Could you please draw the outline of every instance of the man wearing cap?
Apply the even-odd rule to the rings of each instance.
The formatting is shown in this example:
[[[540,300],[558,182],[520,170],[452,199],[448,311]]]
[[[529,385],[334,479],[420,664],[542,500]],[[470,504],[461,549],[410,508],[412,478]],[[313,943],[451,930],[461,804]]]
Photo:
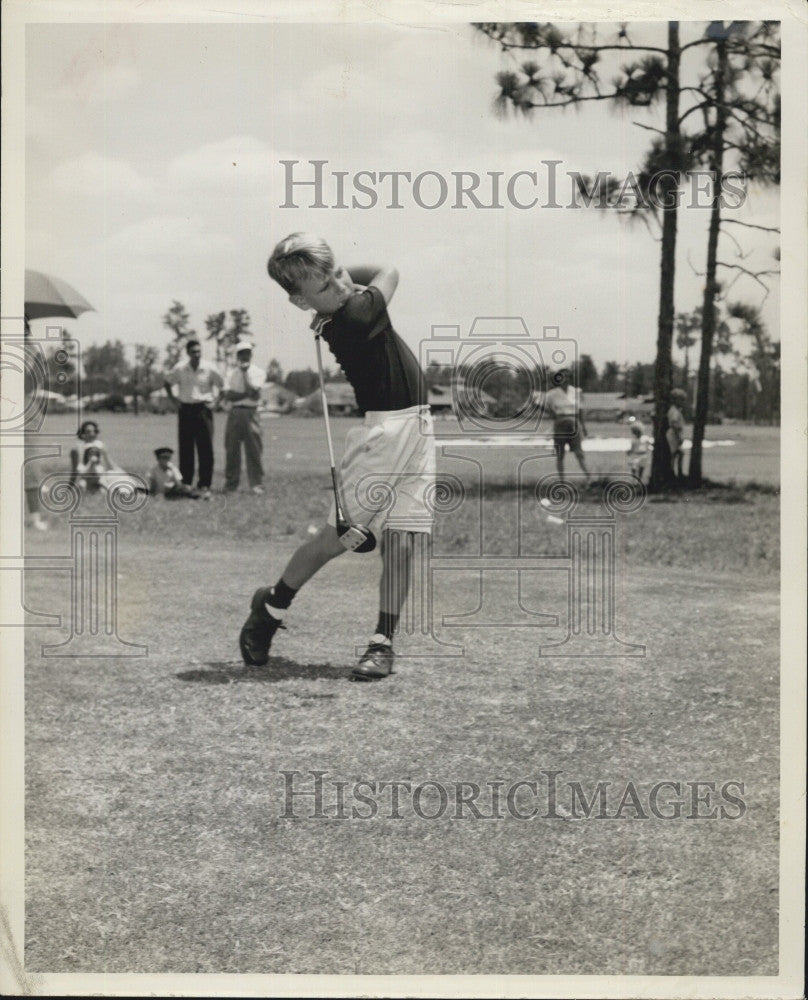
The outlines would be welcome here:
[[[210,491],[213,469],[213,408],[219,393],[223,386],[223,379],[214,364],[203,360],[200,342],[194,337],[186,342],[187,362],[179,362],[168,374],[164,383],[169,399],[178,403],[179,464],[183,480],[189,487],[193,483],[195,467],[195,456],[198,456],[199,470],[198,487],[203,499],[210,499]],[[173,386],[177,387],[177,401],[173,395]]]
[[[250,340],[240,339],[236,345],[236,365],[228,372],[224,394],[230,405],[225,432],[226,467],[225,472],[225,490],[232,493],[238,489],[241,472],[241,448],[243,444],[247,476],[251,491],[257,495],[263,494],[262,437],[257,411],[259,405],[261,388],[265,381],[265,371],[252,363],[253,345]]]

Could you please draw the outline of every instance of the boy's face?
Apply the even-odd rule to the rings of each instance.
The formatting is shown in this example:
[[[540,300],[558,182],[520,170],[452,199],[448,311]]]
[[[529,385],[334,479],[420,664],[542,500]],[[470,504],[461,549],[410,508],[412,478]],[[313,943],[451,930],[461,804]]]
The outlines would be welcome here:
[[[331,315],[343,306],[356,289],[347,269],[339,265],[332,271],[322,274],[314,274],[306,278],[301,282],[297,293],[290,295],[290,301],[303,310],[313,310],[324,315]]]
[[[158,463],[163,469],[167,469],[168,466],[171,460],[172,455],[163,454],[158,457]]]

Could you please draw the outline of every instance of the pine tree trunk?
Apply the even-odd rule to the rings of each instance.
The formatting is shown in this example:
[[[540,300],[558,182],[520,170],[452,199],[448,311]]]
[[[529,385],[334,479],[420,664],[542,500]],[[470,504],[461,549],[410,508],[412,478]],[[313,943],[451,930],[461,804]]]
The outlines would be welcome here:
[[[726,41],[721,38],[717,43],[716,96],[716,118],[713,137],[711,170],[713,182],[712,203],[708,239],[707,257],[702,314],[702,327],[701,350],[697,375],[697,390],[689,468],[689,480],[692,485],[700,486],[703,480],[702,463],[702,448],[709,410],[710,382],[710,367],[716,324],[716,303],[719,287],[716,281],[718,240],[720,231],[721,213],[721,186],[723,166],[724,136],[727,118],[724,102],[724,92],[728,63]]]
[[[674,289],[677,228],[677,194],[680,154],[679,117],[679,74],[680,56],[679,23],[671,20],[668,26],[668,48],[666,94],[666,160],[675,176],[667,178],[663,195],[663,205],[671,199],[673,206],[663,208],[663,224],[661,254],[657,351],[654,374],[655,413],[654,418],[654,444],[649,488],[652,492],[662,490],[671,484],[673,479],[670,450],[667,440],[667,414],[670,404],[670,392],[672,385],[672,351],[674,316]]]

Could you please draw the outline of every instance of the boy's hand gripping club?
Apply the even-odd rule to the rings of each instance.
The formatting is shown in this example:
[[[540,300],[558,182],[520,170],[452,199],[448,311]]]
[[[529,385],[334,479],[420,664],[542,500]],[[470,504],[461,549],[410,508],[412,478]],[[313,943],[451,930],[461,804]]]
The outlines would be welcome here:
[[[370,552],[376,548],[376,539],[371,530],[360,524],[350,522],[346,515],[342,494],[342,489],[335,463],[330,427],[328,408],[328,401],[326,396],[320,343],[321,333],[316,333],[315,338],[322,405],[325,423],[336,515],[336,529],[341,543],[346,550],[361,553]]]

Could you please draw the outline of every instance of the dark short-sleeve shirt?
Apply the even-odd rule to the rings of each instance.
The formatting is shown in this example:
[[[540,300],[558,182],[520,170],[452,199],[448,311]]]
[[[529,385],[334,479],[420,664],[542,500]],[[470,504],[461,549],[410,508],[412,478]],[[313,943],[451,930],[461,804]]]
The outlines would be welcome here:
[[[316,318],[312,326],[319,330],[354,391],[359,412],[399,410],[427,403],[427,389],[424,375],[414,354],[392,327],[384,298],[377,288],[370,286],[365,290],[354,294],[330,319]]]

